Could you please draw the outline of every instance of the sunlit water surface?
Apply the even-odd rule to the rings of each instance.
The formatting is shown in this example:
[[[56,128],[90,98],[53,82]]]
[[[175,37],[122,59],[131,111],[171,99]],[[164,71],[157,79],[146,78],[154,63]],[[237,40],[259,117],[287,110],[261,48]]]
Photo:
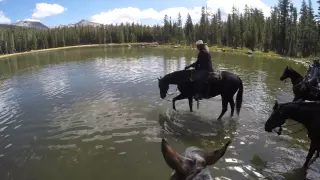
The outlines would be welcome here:
[[[281,136],[265,132],[263,126],[269,115],[275,99],[281,102],[292,101],[291,82],[282,83],[279,79],[286,65],[290,65],[301,73],[305,73],[305,66],[285,60],[212,53],[214,66],[222,70],[232,71],[240,76],[244,84],[244,100],[240,117],[229,118],[229,110],[221,121],[216,120],[221,110],[221,100],[219,96],[213,99],[201,101],[199,110],[194,102],[195,112],[189,113],[187,100],[177,101],[178,112],[173,112],[169,100],[175,96],[170,96],[165,100],[160,99],[157,78],[173,71],[182,69],[195,60],[197,51],[189,50],[146,48],[124,48],[100,47],[63,50],[11,57],[0,61],[0,179],[9,180],[65,180],[146,179],[162,180],[170,177],[171,169],[165,164],[160,148],[161,138],[165,138],[180,154],[189,146],[196,146],[209,149],[220,147],[230,138],[233,142],[223,158],[210,168],[212,176],[217,180],[240,179],[289,179],[298,180],[303,179],[303,174],[299,169],[305,160],[309,144],[305,131],[286,135],[301,129],[300,125],[288,127]],[[315,161],[306,174],[308,179],[320,179],[320,168],[319,161]],[[170,92],[174,92],[176,87],[171,85]]]

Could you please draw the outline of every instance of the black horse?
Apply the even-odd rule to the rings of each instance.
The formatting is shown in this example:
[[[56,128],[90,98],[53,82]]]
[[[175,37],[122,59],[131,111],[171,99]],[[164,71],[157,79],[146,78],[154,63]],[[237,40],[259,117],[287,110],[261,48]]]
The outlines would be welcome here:
[[[284,70],[284,71],[280,79],[282,81],[288,78],[290,78],[293,86],[292,88],[294,95],[294,100],[292,101],[303,100],[301,101],[308,100],[312,101],[316,100],[320,100],[320,90],[316,88],[312,87],[311,88],[307,88],[307,86],[304,80],[304,77],[298,73],[298,72],[291,68],[292,67],[287,66]]]
[[[320,130],[319,132],[320,123],[319,118],[320,102],[292,102],[280,104],[276,100],[272,113],[268,119],[265,124],[265,131],[270,132],[277,127],[281,127],[277,135],[281,135],[282,128],[281,128],[287,119],[291,119],[296,121],[302,124],[307,129],[308,133],[308,137],[310,138],[311,142],[308,154],[305,162],[303,166],[304,169],[308,168],[309,162],[316,151],[317,151],[316,158],[319,157],[320,145]]]
[[[221,95],[222,99],[222,111],[218,119],[221,119],[225,113],[228,109],[228,103],[230,104],[231,110],[231,117],[234,113],[234,107],[236,106],[236,110],[238,115],[239,115],[242,103],[243,95],[243,85],[242,81],[239,76],[227,71],[221,71],[221,80],[209,81],[205,87],[205,99],[209,99],[218,95]],[[191,80],[193,73],[196,73],[195,70],[181,70],[179,71],[173,72],[166,75],[162,78],[160,77],[158,84],[160,91],[160,96],[163,100],[165,98],[170,84],[175,84],[179,86],[177,87],[181,94],[175,97],[172,102],[173,104],[173,109],[176,110],[175,105],[175,101],[188,98],[189,102],[190,111],[192,112],[193,98],[196,94],[195,87],[196,84]],[[235,103],[233,97],[238,90],[236,98],[236,104]]]

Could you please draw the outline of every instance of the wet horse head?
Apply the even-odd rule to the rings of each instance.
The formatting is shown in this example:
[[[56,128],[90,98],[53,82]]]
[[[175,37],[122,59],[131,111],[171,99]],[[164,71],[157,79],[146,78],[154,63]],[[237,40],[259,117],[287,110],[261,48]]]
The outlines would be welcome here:
[[[169,88],[169,84],[165,82],[165,80],[161,77],[159,78],[158,79],[158,86],[160,90],[160,95],[161,99],[164,99],[166,96]]]
[[[272,132],[272,130],[278,127],[280,127],[280,128],[279,132],[277,132],[279,136],[281,133],[283,123],[284,124],[287,117],[284,114],[284,110],[278,102],[279,101],[275,101],[275,103],[273,107],[273,111],[269,118],[268,119],[265,124],[265,131],[270,132]]]
[[[216,163],[225,153],[231,141],[229,141],[221,148],[208,153],[204,153],[204,151],[196,147],[190,147],[186,149],[184,157],[180,155],[171,147],[170,147],[166,140],[162,139],[161,149],[164,158],[168,166],[174,170],[171,176],[170,180],[213,180],[210,173],[209,169],[206,167]]]
[[[298,83],[298,82],[302,80],[303,77],[296,71],[289,66],[286,66],[286,67],[283,72],[282,76],[280,78],[281,81],[283,81],[288,78],[290,78],[293,84],[294,85]]]

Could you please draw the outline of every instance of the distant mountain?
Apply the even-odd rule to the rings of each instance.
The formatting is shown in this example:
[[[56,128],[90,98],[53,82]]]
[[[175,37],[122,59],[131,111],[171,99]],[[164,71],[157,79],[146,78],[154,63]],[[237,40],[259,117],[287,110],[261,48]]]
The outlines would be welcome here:
[[[19,21],[15,23],[9,24],[0,24],[0,28],[8,28],[17,26],[22,27],[31,28],[44,29],[48,29],[50,28],[40,22],[36,21],[31,21],[25,20],[23,21]],[[86,20],[82,19],[84,20],[79,21],[78,23],[66,25],[59,25],[53,28],[71,27],[78,26],[91,26],[98,27],[103,24],[101,24],[97,23]]]
[[[0,28],[9,28],[14,27],[14,25],[8,24],[0,24]]]
[[[79,21],[78,23],[65,25],[59,25],[55,27],[52,28],[59,28],[68,27],[83,26],[89,26],[100,27],[98,26],[103,25],[98,23],[97,23],[86,20],[82,19],[84,20]]]
[[[18,21],[18,22],[11,24],[11,25],[23,27],[33,28],[42,29],[47,29],[49,28],[40,22],[34,21]]]
[[[86,20],[82,19],[84,20],[82,20],[75,24],[77,26],[92,26],[97,27],[101,25],[103,25],[98,23],[97,23]]]
[[[71,24],[67,25],[59,25],[51,28],[57,28],[70,27],[74,27],[74,24]]]

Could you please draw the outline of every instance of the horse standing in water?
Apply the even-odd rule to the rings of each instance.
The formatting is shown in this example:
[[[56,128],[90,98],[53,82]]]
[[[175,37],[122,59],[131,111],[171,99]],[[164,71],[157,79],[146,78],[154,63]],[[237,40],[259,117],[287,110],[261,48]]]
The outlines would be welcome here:
[[[231,118],[234,114],[234,110],[235,104],[236,106],[236,110],[238,115],[239,115],[242,103],[243,95],[243,85],[242,81],[239,76],[227,71],[221,71],[221,79],[219,80],[212,78],[212,81],[209,80],[204,89],[206,92],[202,94],[208,95],[204,99],[208,99],[216,96],[221,94],[222,100],[222,110],[220,115],[218,119],[221,119],[225,113],[228,109],[228,103],[230,104],[231,110]],[[175,103],[178,100],[184,99],[188,98],[190,111],[192,112],[193,98],[196,94],[195,87],[196,84],[191,80],[193,73],[196,73],[195,70],[182,70],[173,72],[166,75],[162,78],[158,79],[158,84],[160,91],[160,96],[163,100],[165,98],[170,84],[174,84],[178,85],[177,87],[181,94],[172,99],[173,109],[176,110]],[[236,104],[235,103],[233,97],[238,90],[236,98]]]
[[[162,153],[165,160],[168,166],[174,170],[174,172],[170,179],[173,180],[212,180],[209,169],[206,167],[216,163],[225,153],[231,141],[229,141],[221,148],[208,153],[204,153],[204,151],[196,147],[190,147],[186,149],[184,157],[180,155],[170,147],[166,140],[162,138],[161,149]]]
[[[307,169],[310,161],[315,152],[317,151],[316,158],[320,157],[319,156],[320,146],[320,130],[319,132],[320,123],[319,118],[320,102],[292,102],[288,103],[280,104],[276,100],[272,113],[268,119],[265,124],[265,131],[270,132],[277,127],[281,127],[277,135],[281,135],[282,126],[287,119],[291,119],[301,124],[306,128],[308,132],[308,136],[311,141],[309,151],[305,162],[303,166],[304,169]]]
[[[284,70],[284,71],[281,77],[280,78],[281,81],[283,81],[288,78],[290,78],[293,87],[292,88],[294,95],[294,100],[292,101],[303,100],[309,100],[311,101],[316,100],[320,100],[320,90],[319,90],[316,88],[311,87],[313,88],[311,90],[315,92],[316,93],[310,93],[310,89],[305,89],[304,90],[300,87],[305,86],[305,84],[303,80],[304,79],[303,76],[293,69],[291,67],[287,66]],[[318,95],[315,95],[316,94]]]

